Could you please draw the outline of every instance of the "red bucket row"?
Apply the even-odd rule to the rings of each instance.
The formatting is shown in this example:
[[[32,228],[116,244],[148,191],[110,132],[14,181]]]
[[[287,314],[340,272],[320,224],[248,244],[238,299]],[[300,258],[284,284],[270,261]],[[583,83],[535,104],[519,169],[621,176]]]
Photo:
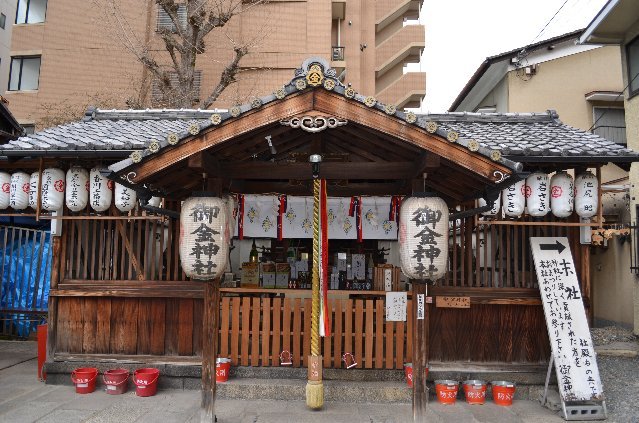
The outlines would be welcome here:
[[[133,382],[136,386],[136,395],[143,397],[153,396],[157,391],[157,384],[159,376],[159,370],[155,368],[143,368],[137,369],[133,372]],[[71,374],[71,378],[78,394],[85,394],[94,392],[99,372],[97,368],[77,368]],[[125,369],[114,369],[103,372],[103,381],[106,387],[106,392],[113,395],[122,394],[127,391],[129,375],[129,370]]]
[[[515,385],[513,382],[501,381],[491,381],[493,401],[496,405],[507,406],[511,406],[515,392]],[[465,380],[463,384],[464,393],[468,404],[484,404],[486,399],[487,385],[485,381],[479,380]],[[455,403],[459,386],[459,382],[451,380],[436,380],[435,385],[438,402],[449,405]]]

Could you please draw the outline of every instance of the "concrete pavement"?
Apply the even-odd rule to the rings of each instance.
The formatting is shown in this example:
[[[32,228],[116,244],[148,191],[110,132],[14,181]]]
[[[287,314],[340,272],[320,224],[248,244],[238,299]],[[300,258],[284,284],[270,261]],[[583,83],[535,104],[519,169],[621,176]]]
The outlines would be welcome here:
[[[35,422],[147,422],[152,423],[199,422],[200,392],[173,389],[160,391],[153,397],[137,397],[133,391],[122,395],[108,395],[100,389],[91,394],[82,395],[76,394],[74,387],[45,385],[36,379],[35,343],[0,341],[0,422],[30,423]],[[262,401],[216,400],[216,413],[220,423],[314,422],[383,423],[412,422],[411,404],[380,404],[348,403],[346,397],[344,402],[327,402],[322,411],[309,411],[303,401]],[[490,402],[482,406],[470,406],[461,401],[452,406],[445,406],[430,400],[427,422],[531,422],[563,422],[558,415],[542,407],[535,401],[515,401],[512,407],[499,407]]]

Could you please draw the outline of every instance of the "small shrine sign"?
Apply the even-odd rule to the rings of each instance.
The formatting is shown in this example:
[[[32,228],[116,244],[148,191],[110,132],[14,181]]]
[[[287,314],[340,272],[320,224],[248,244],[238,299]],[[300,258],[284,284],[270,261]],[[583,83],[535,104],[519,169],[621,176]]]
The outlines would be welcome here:
[[[441,296],[436,296],[436,307],[441,308],[470,308],[470,297],[463,297]]]
[[[530,241],[541,295],[560,393],[564,402],[603,400],[603,392],[593,344],[587,320],[571,251],[567,237],[531,237]]]
[[[386,292],[386,321],[406,321],[407,317],[407,292]]]

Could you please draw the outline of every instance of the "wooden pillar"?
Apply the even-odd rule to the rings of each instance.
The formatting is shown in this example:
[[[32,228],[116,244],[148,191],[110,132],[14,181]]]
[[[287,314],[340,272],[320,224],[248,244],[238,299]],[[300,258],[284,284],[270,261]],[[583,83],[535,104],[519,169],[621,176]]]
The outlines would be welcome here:
[[[593,299],[591,293],[590,261],[590,245],[579,245],[580,251],[581,261],[582,298],[583,296],[584,305],[586,309],[586,316],[591,327],[593,323],[593,316],[594,312],[593,307]]]
[[[203,314],[202,362],[202,386],[201,391],[202,395],[201,406],[201,422],[212,423],[215,421],[215,406],[216,385],[215,372],[218,344],[219,324],[220,302],[220,291],[219,289],[220,279],[205,282]]]
[[[428,399],[428,395],[426,387],[426,380],[424,374],[428,364],[429,334],[429,313],[426,302],[427,286],[425,280],[412,280],[412,300],[413,320],[413,346],[412,357],[413,367],[412,371],[413,385],[413,414],[414,422],[424,422]],[[422,295],[424,308],[422,310],[418,307],[420,295]]]
[[[46,361],[52,361],[56,349],[57,323],[58,297],[50,295],[48,301],[47,335],[47,342]],[[51,291],[57,290],[60,277],[60,262],[66,258],[61,256],[61,236],[52,236],[52,262],[50,286]]]

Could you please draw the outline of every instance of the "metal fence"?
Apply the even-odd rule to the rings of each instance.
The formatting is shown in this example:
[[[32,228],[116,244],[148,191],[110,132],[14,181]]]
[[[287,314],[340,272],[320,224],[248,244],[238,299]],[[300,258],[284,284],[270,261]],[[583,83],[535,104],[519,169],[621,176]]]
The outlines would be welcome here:
[[[0,287],[0,335],[12,337],[26,338],[46,319],[48,307],[48,296],[50,284],[52,251],[51,246],[51,234],[47,231],[10,226],[0,226],[0,273],[2,280]]]

